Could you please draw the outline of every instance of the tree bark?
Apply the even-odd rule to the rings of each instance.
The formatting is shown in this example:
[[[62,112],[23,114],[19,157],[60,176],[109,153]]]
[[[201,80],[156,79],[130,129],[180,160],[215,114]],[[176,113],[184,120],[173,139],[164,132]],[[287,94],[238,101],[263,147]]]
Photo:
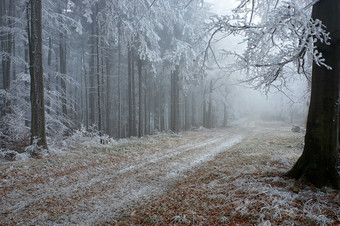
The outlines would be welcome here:
[[[47,59],[48,58],[47,62],[48,68],[48,79],[46,85],[47,93],[49,94],[46,101],[47,108],[46,111],[49,115],[50,114],[50,110],[51,106],[50,96],[51,86],[51,74],[52,58],[52,39],[53,38],[49,37],[49,42],[48,55]]]
[[[118,128],[118,138],[120,138],[122,137],[121,130],[122,125],[121,118],[122,118],[121,115],[122,110],[121,109],[121,100],[122,102],[121,93],[121,33],[121,21],[119,21],[118,26],[118,52],[117,50],[118,57],[118,69],[117,67],[118,73],[118,82],[117,80],[118,86],[118,120],[117,124]]]
[[[179,66],[177,65],[176,64],[175,69],[172,73],[171,80],[171,130],[176,133],[180,132],[179,131],[180,124],[180,120],[179,98]]]
[[[99,38],[100,32],[99,23],[97,19],[96,41],[96,61],[97,65],[96,66],[97,84],[97,101],[98,119],[98,128],[99,134],[101,137],[102,133],[102,109],[101,88],[101,80],[100,61],[100,36]],[[98,2],[97,4],[97,14],[99,10],[98,7]]]
[[[2,78],[3,84],[3,88],[5,91],[9,91],[10,87],[11,76],[11,64],[12,60],[11,59],[12,55],[13,39],[12,31],[7,31],[7,35],[5,31],[0,33],[1,43],[1,49],[3,53],[5,53],[2,57],[2,66],[3,80]],[[13,1],[9,1],[9,5],[6,13],[6,9],[7,7],[6,5],[6,1],[2,0],[0,4],[0,26],[8,26],[11,30],[12,26],[12,21],[10,18],[4,19],[4,16],[8,16],[11,17],[13,12],[12,7],[13,9]],[[2,110],[2,114],[4,115],[10,112],[10,102],[6,97],[4,100],[4,106]]]
[[[129,127],[129,137],[133,136],[133,122],[132,117],[133,119],[133,113],[132,92],[132,66],[131,51],[131,47],[129,44],[128,49],[128,111],[129,117],[128,121]]]
[[[222,104],[224,105],[224,112],[223,123],[223,127],[227,127],[228,118],[227,105],[226,103]]]
[[[137,117],[136,108],[136,99],[135,88],[136,90],[135,83],[135,56],[132,48],[131,51],[131,76],[132,94],[132,136],[137,136],[136,118]]]
[[[111,115],[112,97],[112,84],[111,86],[112,81],[111,64],[110,56],[109,54],[111,50],[110,45],[108,47],[108,51],[106,51],[106,77],[107,75],[106,81],[107,85],[106,83],[106,133],[111,136],[112,136],[112,131],[111,126],[112,128],[111,119]]]
[[[320,67],[314,63],[312,73],[312,88],[311,99],[308,116],[304,150],[301,156],[293,167],[286,175],[297,179],[302,178],[319,188],[326,185],[329,181],[335,189],[340,189],[340,179],[337,171],[337,167],[339,155],[339,112],[340,56],[340,51],[339,47],[340,43],[340,1],[336,0],[324,0],[316,3],[313,8],[312,17],[315,19],[320,19],[327,28],[331,35],[331,45],[327,45],[319,42],[315,45],[322,53],[328,65],[332,67],[332,70],[328,70],[324,67]]]
[[[140,58],[138,61],[138,65],[139,83],[138,87],[139,93],[139,130],[138,136],[141,137],[144,135],[143,118],[143,84],[142,67],[142,61]]]
[[[66,54],[67,56],[66,49],[66,38],[62,30],[60,36],[59,51],[60,69],[60,83],[62,91],[62,99],[61,97],[62,105],[62,113],[64,117],[67,117],[67,101],[66,78]]]
[[[91,29],[91,34],[89,40],[90,49],[89,76],[89,87],[87,87],[89,96],[89,122],[90,126],[94,125],[96,122],[96,109],[95,111],[96,103],[95,105],[96,99],[96,86],[95,82],[96,74],[95,70],[96,52],[96,38],[95,40],[96,33],[95,28],[96,30],[96,23],[93,23],[90,25]],[[92,14],[92,20],[94,21],[96,20],[96,16]]]
[[[43,76],[42,55],[42,23],[41,25],[42,17],[42,9],[41,0],[30,0],[30,10],[31,14],[28,18],[30,18],[28,29],[29,48],[30,64],[31,90],[31,143],[33,144],[34,140],[37,139],[37,145],[47,150],[45,122],[44,94]]]

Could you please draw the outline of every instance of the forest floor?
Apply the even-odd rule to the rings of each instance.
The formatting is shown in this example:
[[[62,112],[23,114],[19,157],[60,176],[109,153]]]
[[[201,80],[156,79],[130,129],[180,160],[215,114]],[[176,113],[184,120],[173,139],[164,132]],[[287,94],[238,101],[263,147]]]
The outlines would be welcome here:
[[[139,139],[128,139],[103,145],[99,145],[83,140],[79,137],[65,143],[66,151],[53,152],[42,159],[26,159],[15,161],[0,161],[0,225],[39,225],[102,224],[125,225],[155,224],[164,225],[170,224],[183,225],[299,225],[336,225],[340,224],[340,193],[330,188],[318,189],[281,176],[290,168],[301,154],[304,133],[292,133],[290,125],[279,123],[249,122],[240,126],[236,126],[225,129],[203,129],[175,134],[160,134]]]

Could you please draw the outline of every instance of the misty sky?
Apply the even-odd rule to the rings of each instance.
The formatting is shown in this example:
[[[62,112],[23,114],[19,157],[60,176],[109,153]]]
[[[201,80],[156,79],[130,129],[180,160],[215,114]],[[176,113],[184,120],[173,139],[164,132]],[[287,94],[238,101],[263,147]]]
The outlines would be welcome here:
[[[306,91],[306,80],[297,76],[295,81],[291,82],[289,89],[285,90],[285,94],[273,89],[268,95],[264,94],[262,91],[258,91],[251,88],[240,85],[236,85],[234,93],[234,105],[239,105],[238,112],[256,112],[260,114],[264,112],[272,114],[277,114],[288,113],[293,103],[284,95],[288,95],[293,100],[298,102],[294,106],[298,107],[302,112],[308,110],[306,109],[308,99],[303,98],[304,94]],[[211,9],[214,13],[221,15],[231,14],[232,9],[238,6],[239,1],[235,0],[206,0],[207,3],[212,4]],[[240,51],[243,47],[239,44],[243,41],[243,37],[228,37],[227,39],[220,42],[215,46],[217,52],[221,49],[226,49],[232,51]],[[233,83],[238,83],[245,76],[241,74],[234,74],[231,79]],[[229,62],[221,62],[221,64],[226,63],[231,63]]]
[[[228,14],[230,13],[231,9],[235,8],[238,4],[238,2],[234,0],[207,0],[205,1],[211,4],[212,4],[212,10],[216,13],[222,15],[227,13]]]

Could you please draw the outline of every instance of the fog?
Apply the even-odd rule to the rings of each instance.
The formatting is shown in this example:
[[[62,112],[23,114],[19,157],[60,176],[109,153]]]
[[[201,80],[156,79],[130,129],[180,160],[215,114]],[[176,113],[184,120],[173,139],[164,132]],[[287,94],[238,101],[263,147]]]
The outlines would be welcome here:
[[[251,77],[265,78],[266,72],[251,70],[247,73],[246,65],[240,60],[245,50],[256,46],[247,47],[244,32],[229,35],[224,33],[222,29],[209,41],[218,23],[214,15],[230,15],[239,2],[230,0],[184,1],[170,0],[153,2],[136,0],[126,1],[62,1],[55,3],[51,0],[42,1],[42,24],[34,24],[36,20],[27,20],[24,16],[26,1],[22,0],[14,8],[11,0],[4,0],[4,19],[1,25],[3,34],[0,38],[2,44],[0,70],[3,74],[0,78],[0,114],[1,124],[0,135],[4,137],[2,146],[17,144],[24,147],[30,144],[31,129],[35,127],[30,122],[47,121],[35,126],[41,126],[41,132],[51,139],[62,139],[80,130],[95,132],[115,138],[140,137],[161,132],[178,132],[203,127],[208,128],[229,127],[231,122],[244,119],[282,120],[289,123],[304,124],[308,105],[308,84],[303,75],[297,75],[295,65],[282,70],[285,80],[280,77],[269,86],[256,87],[256,83],[244,83]],[[26,26],[29,22],[34,27],[41,27],[43,33],[38,46],[41,50],[34,51],[29,48],[30,41],[35,41],[28,36]],[[29,71],[30,67],[39,68],[40,89],[31,91],[30,80],[34,71]],[[30,59],[37,52],[42,53],[42,65],[32,65]],[[30,102],[29,96],[34,94],[42,100]],[[224,51],[237,54],[241,57],[226,55]],[[273,47],[275,52],[282,45],[284,41]],[[249,59],[254,62],[260,58],[250,55]],[[271,75],[281,71],[274,67]],[[31,116],[41,116],[41,119],[33,120]],[[43,108],[33,105],[44,102]],[[265,44],[258,49],[267,51]],[[271,52],[270,57],[279,57]],[[31,110],[39,109],[40,114]],[[255,16],[252,21],[260,21]]]
[[[304,126],[307,115],[309,102],[309,93],[310,93],[308,81],[303,75],[299,75],[293,66],[290,72],[292,77],[285,85],[282,89],[272,86],[269,90],[261,89],[256,89],[255,85],[248,84],[244,82],[247,78],[244,72],[239,72],[228,74],[225,78],[224,82],[226,82],[232,90],[233,96],[231,100],[234,112],[237,117],[247,117],[264,120],[280,120],[291,123],[299,124]],[[229,65],[234,63],[235,59],[229,56],[225,57],[220,50],[224,50],[234,52],[238,54],[242,54],[246,47],[243,36],[234,36],[232,35],[221,39],[221,35],[216,37],[217,42],[213,44],[214,53],[218,56],[218,63],[220,67],[226,67]],[[207,4],[209,4],[212,12],[218,15],[231,15],[233,9],[237,7],[239,2],[234,0],[206,0]],[[213,78],[215,71],[218,67],[213,61],[212,64],[215,69],[210,74]]]

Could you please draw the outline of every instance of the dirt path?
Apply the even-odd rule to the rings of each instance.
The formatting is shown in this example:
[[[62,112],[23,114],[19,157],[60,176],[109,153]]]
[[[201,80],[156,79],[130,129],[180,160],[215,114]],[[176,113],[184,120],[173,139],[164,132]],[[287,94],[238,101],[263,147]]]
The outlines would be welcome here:
[[[161,194],[173,185],[222,152],[245,139],[257,130],[237,127],[224,130],[205,130],[186,132],[179,136],[161,136],[129,141],[122,144],[91,149],[77,148],[62,155],[55,155],[45,159],[0,163],[0,178],[1,182],[0,193],[0,224],[75,224],[79,223],[92,224],[99,221],[109,221],[122,217],[127,212],[148,200]]]

